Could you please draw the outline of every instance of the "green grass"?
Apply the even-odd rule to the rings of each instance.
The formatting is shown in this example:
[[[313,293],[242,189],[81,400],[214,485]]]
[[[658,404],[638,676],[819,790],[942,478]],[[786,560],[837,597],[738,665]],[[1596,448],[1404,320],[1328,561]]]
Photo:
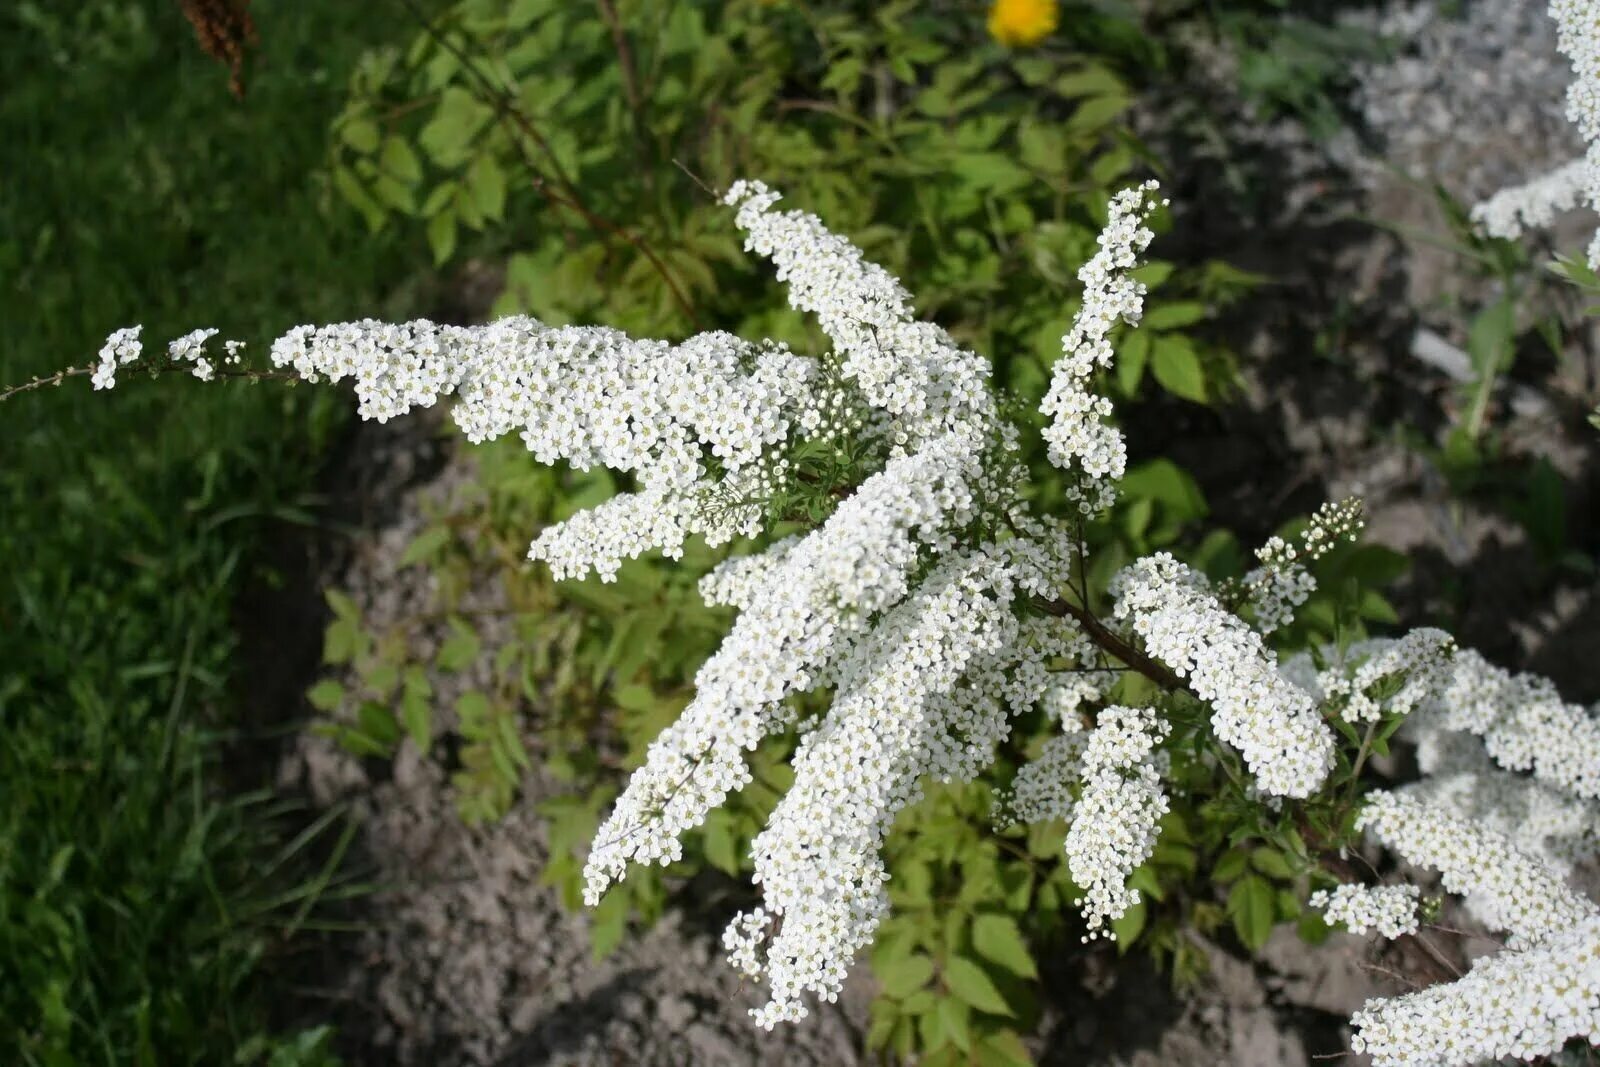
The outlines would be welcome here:
[[[319,1034],[273,1048],[276,958],[318,889],[303,849],[270,799],[231,792],[218,776],[219,739],[227,735],[236,645],[230,616],[243,581],[258,573],[263,516],[298,516],[343,406],[335,397],[275,387],[127,377],[112,393],[93,393],[83,378],[0,404],[0,1062],[30,1064],[314,1063]],[[263,43],[242,105],[227,95],[225,72],[200,53],[173,0],[97,0],[61,5],[37,0],[0,9],[0,175],[0,385],[91,358],[110,329],[142,321],[148,346],[202,325],[259,346],[294,322],[367,315],[420,261],[416,251],[373,240],[330,202],[314,176],[349,65],[361,48],[394,33],[386,7],[255,2]]]

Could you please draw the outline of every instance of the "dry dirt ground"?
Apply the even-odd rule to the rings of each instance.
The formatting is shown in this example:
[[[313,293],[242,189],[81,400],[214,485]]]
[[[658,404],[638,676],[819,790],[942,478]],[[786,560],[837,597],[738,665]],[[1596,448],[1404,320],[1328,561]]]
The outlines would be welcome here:
[[[1593,581],[1538,565],[1523,529],[1496,509],[1451,498],[1434,469],[1404,442],[1408,432],[1430,440],[1448,422],[1458,389],[1446,370],[1416,354],[1463,344],[1460,307],[1483,284],[1430,246],[1368,225],[1365,215],[1431,226],[1430,199],[1409,177],[1438,178],[1467,201],[1568,159],[1577,147],[1560,110],[1566,77],[1540,6],[1473,3],[1461,22],[1441,17],[1433,4],[1396,5],[1383,18],[1415,43],[1400,56],[1359,73],[1355,133],[1317,144],[1291,123],[1256,124],[1240,111],[1236,150],[1254,161],[1244,176],[1179,136],[1163,140],[1179,163],[1176,225],[1197,255],[1219,255],[1276,280],[1226,324],[1246,366],[1247,396],[1224,417],[1180,405],[1149,410],[1129,435],[1146,454],[1181,449],[1210,497],[1218,520],[1249,538],[1325,499],[1360,489],[1373,508],[1370,536],[1419,558],[1399,600],[1410,618],[1453,618],[1464,640],[1505,663],[1552,673],[1574,699],[1600,698],[1600,675],[1592,659],[1600,618]],[[338,999],[352,1063],[467,1065],[618,1064],[853,1064],[872,990],[859,972],[838,1005],[823,1005],[806,1024],[767,1035],[749,1027],[744,1010],[758,998],[723,962],[715,938],[725,919],[714,894],[682,893],[661,923],[599,962],[591,957],[586,916],[566,911],[539,878],[547,847],[536,805],[557,786],[534,773],[509,818],[474,831],[457,819],[443,762],[406,748],[392,767],[363,763],[308,732],[288,744],[276,777],[320,806],[348,804],[360,820],[360,851],[380,888],[355,908],[362,932],[341,944],[316,983]],[[1047,962],[1051,1007],[1035,1048],[1043,1064],[1300,1065],[1347,1047],[1342,1020],[1368,996],[1395,990],[1371,970],[1367,942],[1344,934],[1313,950],[1282,930],[1255,963],[1210,944],[1211,974],[1200,988],[1175,995],[1164,978],[1099,950]],[[356,533],[348,548],[310,561],[318,580],[355,593],[370,620],[400,619],[429,598],[426,574],[397,560],[428,514],[473,475],[471,454],[443,448],[425,426],[364,430],[333,478]],[[1576,345],[1568,363],[1523,372],[1495,410],[1513,448],[1548,456],[1573,487],[1568,512],[1580,547],[1593,556],[1600,531],[1580,520],[1596,493],[1600,456],[1562,400],[1563,376],[1594,377],[1593,346]],[[446,707],[471,676],[436,675],[437,706]],[[289,621],[315,638],[314,608]],[[1341,324],[1329,357],[1327,323]],[[1250,197],[1226,195],[1242,179]]]

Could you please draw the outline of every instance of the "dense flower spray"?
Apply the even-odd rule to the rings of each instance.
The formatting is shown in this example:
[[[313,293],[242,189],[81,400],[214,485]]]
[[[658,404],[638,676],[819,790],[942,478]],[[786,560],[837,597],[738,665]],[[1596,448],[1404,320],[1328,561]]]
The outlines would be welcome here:
[[[1116,195],[1095,255],[1079,274],[1085,292],[1041,407],[1044,453],[1065,475],[1068,515],[1037,514],[1019,455],[1024,427],[1003,416],[982,359],[915,314],[900,282],[806,212],[777,210],[779,195],[757,182],[736,182],[726,197],[750,250],[771,260],[795,308],[816,316],[833,349],[816,356],[712,331],[675,344],[515,317],[475,327],[369,321],[294,329],[272,345],[272,362],[306,380],[352,380],[362,416],[382,420],[454,395],[454,419],[472,442],[515,433],[540,461],[621,471],[633,489],[536,534],[528,552],[560,577],[614,578],[624,561],[654,550],[676,557],[691,536],[715,545],[766,534],[796,497],[826,502],[826,518],[717,567],[699,583],[704,600],[738,609],[725,641],[698,670],[694,700],[656,740],[597,833],[584,870],[586,901],[594,903],[635,864],[668,864],[683,857],[682,836],[751,779],[747,755],[775,733],[794,734],[793,782],[750,850],[760,902],[734,918],[723,936],[730,963],[771,991],[752,1016],[766,1028],[805,1017],[809,1000],[832,1000],[890,908],[883,846],[898,813],[921,799],[929,782],[969,782],[991,765],[1018,717],[1038,710],[1058,730],[1017,773],[1004,798],[1017,819],[1065,821],[1064,863],[1079,888],[1087,938],[1106,937],[1139,898],[1133,875],[1155,852],[1177,760],[1244,759],[1237,799],[1283,814],[1326,798],[1336,769],[1353,785],[1373,737],[1405,724],[1423,779],[1369,796],[1356,822],[1372,842],[1430,870],[1484,922],[1511,935],[1508,948],[1449,985],[1369,1004],[1356,1017],[1357,1045],[1381,1063],[1456,1063],[1550,1051],[1569,1037],[1595,1037],[1600,987],[1600,918],[1563,875],[1594,854],[1600,789],[1600,722],[1541,679],[1504,672],[1432,628],[1280,660],[1268,638],[1287,627],[1317,587],[1310,566],[1361,527],[1357,502],[1325,505],[1296,539],[1270,539],[1242,579],[1216,584],[1166,552],[1130,562],[1110,581],[1111,616],[1092,613],[1079,526],[1113,503],[1127,448],[1095,383],[1114,360],[1117,331],[1138,323],[1144,292],[1132,274],[1153,236],[1145,224],[1158,202],[1151,182]],[[1333,922],[1388,937],[1410,937],[1422,923],[1416,886],[1341,884],[1311,897]],[[231,341],[220,369],[205,352],[216,331],[200,330],[169,343],[162,368],[225,376],[240,355]],[[111,335],[93,372],[97,389],[143,358],[138,327]],[[1120,671],[1136,671],[1167,692],[1144,707],[1111,701]],[[857,456],[848,484],[831,484],[806,459],[819,447]],[[1336,751],[1339,733],[1366,736],[1352,761]]]
[[[1574,76],[1567,93],[1567,114],[1588,146],[1584,156],[1523,184],[1499,192],[1474,207],[1471,215],[1483,230],[1493,236],[1513,239],[1528,229],[1548,226],[1556,215],[1583,205],[1600,208],[1600,23],[1593,0],[1550,0],[1548,9],[1557,26],[1558,46],[1571,62]],[[1600,233],[1596,234],[1587,252],[1590,266],[1600,270]]]

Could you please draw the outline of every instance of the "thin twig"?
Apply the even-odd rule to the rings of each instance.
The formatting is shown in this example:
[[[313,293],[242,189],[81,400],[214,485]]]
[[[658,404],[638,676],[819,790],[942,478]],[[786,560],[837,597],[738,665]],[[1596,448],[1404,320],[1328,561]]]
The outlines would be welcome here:
[[[551,204],[566,208],[579,216],[593,229],[605,235],[619,238],[645,257],[661,277],[692,326],[698,329],[699,322],[687,297],[665,264],[653,250],[635,235],[591,211],[581,200],[576,186],[564,172],[548,143],[533,125],[507,90],[491,81],[463,51],[437,30],[425,14],[410,0],[397,0],[438,44],[457,58],[479,87],[503,127],[514,134],[510,139],[529,174],[536,190]],[[507,123],[531,140],[549,157],[558,177],[570,192],[566,194],[553,190]]]
[[[617,55],[625,95],[635,119],[637,130],[641,123],[642,103],[637,84],[630,47],[614,5],[610,0],[597,0],[597,5],[609,29]]]
[[[1163,664],[1134,647],[1107,627],[1089,611],[1064,599],[1036,600],[1035,605],[1044,612],[1059,617],[1070,617],[1076,620],[1095,644],[1117,659],[1164,688],[1175,691],[1193,692],[1188,683]]]

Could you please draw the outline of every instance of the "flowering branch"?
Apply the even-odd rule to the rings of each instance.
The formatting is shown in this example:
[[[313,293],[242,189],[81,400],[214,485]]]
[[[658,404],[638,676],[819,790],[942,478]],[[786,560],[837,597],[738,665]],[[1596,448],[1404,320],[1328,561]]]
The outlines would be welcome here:
[[[1076,621],[1093,642],[1113,657],[1166,690],[1194,693],[1188,683],[1161,663],[1142,652],[1117,634],[1086,609],[1063,598],[1047,600],[1035,600],[1033,605],[1043,612],[1058,617],[1069,617]]]
[[[656,549],[675,559],[694,536],[716,547],[799,513],[817,519],[809,529],[717,566],[699,585],[704,600],[738,609],[726,639],[698,670],[691,704],[653,743],[596,836],[583,873],[591,905],[634,866],[681,860],[683,834],[753,779],[747,755],[775,734],[796,733],[792,783],[750,849],[762,903],[734,919],[723,937],[733,966],[766,981],[772,997],[751,1014],[765,1028],[805,1017],[810,999],[832,1000],[890,908],[883,846],[899,813],[922,798],[927,782],[971,782],[989,766],[1019,716],[1037,707],[1061,728],[1013,781],[1013,811],[1067,822],[1063,861],[1078,887],[1088,936],[1109,936],[1138,897],[1133,874],[1154,855],[1173,771],[1226,772],[1212,787],[1236,807],[1292,808],[1314,863],[1348,883],[1314,899],[1334,920],[1414,939],[1415,894],[1403,886],[1361,886],[1340,853],[1356,842],[1347,820],[1366,753],[1405,720],[1424,780],[1367,796],[1356,829],[1417,866],[1431,866],[1486,924],[1512,934],[1506,949],[1457,979],[1452,964],[1424,940],[1413,950],[1446,984],[1369,1005],[1355,1017],[1356,1045],[1382,1064],[1452,1062],[1549,1053],[1568,1037],[1600,1034],[1600,909],[1564,884],[1572,862],[1595,856],[1600,815],[1600,718],[1562,700],[1545,680],[1499,672],[1434,629],[1279,660],[1269,643],[1316,587],[1307,565],[1361,525],[1353,503],[1323,507],[1297,542],[1269,540],[1250,575],[1222,588],[1164,551],[1132,562],[1110,581],[1114,623],[1091,612],[1082,523],[1114,501],[1127,453],[1108,401],[1092,387],[1114,358],[1113,329],[1139,321],[1144,295],[1131,273],[1150,238],[1153,183],[1117,194],[1095,255],[1078,274],[1086,289],[1043,405],[1047,457],[1070,477],[1068,517],[1032,512],[1020,426],[1003,417],[983,359],[916,314],[900,282],[808,213],[777,210],[779,195],[758,182],[737,182],[725,196],[750,250],[771,259],[795,309],[815,315],[833,350],[817,358],[711,331],[674,344],[514,317],[475,327],[367,321],[294,329],[272,344],[273,365],[308,381],[353,381],[360,415],[381,421],[454,396],[454,419],[473,443],[515,432],[539,461],[628,473],[637,488],[540,531],[528,549],[557,576],[615,578],[623,561]],[[1166,690],[1187,692],[1209,712],[1197,749],[1176,752],[1163,708],[1112,705],[1107,655]],[[111,334],[91,375],[101,389],[142,355],[136,327]],[[204,353],[210,330],[174,340],[157,370],[184,366],[203,379],[220,373]],[[803,721],[799,694],[828,692],[828,708]],[[4,394],[89,372],[75,367]]]

